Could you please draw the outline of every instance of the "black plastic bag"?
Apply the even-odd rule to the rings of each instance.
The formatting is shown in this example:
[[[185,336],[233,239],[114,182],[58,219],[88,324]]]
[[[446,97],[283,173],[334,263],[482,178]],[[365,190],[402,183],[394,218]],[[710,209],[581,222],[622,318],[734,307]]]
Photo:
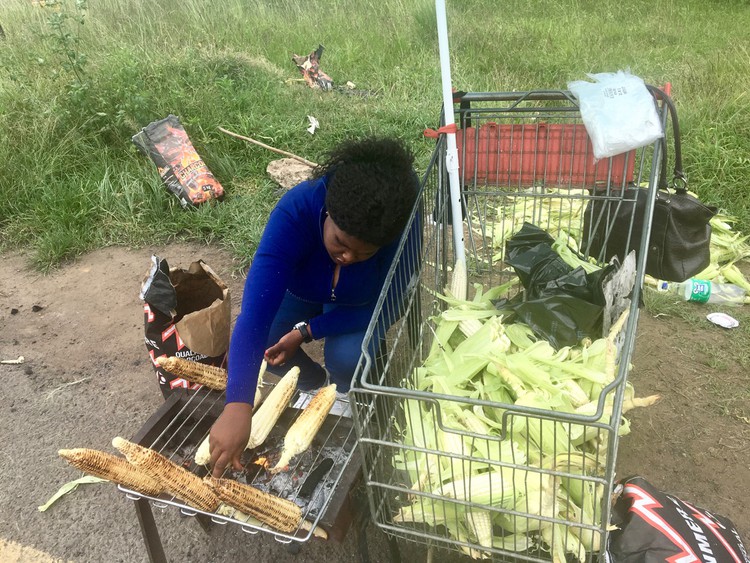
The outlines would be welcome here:
[[[531,328],[535,335],[548,341],[553,348],[557,349],[578,344],[585,338],[590,338],[594,340],[601,337],[602,327],[603,307],[569,295],[559,294],[521,302],[512,306],[512,310],[517,316],[517,320],[525,323]]]
[[[521,229],[506,242],[505,262],[514,268],[525,290],[525,298],[504,302],[497,307],[514,312],[520,321],[530,326],[537,336],[546,340],[555,348],[576,345],[584,338],[596,339],[601,337],[604,306],[605,302],[602,287],[608,276],[617,267],[614,263],[589,275],[580,267],[574,268],[567,264],[552,247],[554,240],[545,230],[526,222]]]

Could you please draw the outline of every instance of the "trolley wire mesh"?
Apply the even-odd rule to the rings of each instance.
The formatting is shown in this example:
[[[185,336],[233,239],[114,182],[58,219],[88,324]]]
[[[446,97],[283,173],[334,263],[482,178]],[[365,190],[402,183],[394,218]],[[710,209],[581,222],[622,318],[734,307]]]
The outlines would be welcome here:
[[[521,291],[514,271],[504,262],[505,243],[526,223],[534,224],[589,259],[589,249],[580,242],[602,225],[607,234],[614,228],[614,209],[629,202],[627,187],[638,186],[654,192],[660,157],[659,143],[596,162],[575,102],[568,92],[540,91],[533,92],[464,94],[457,102],[456,115],[463,216],[459,226],[450,218],[444,137],[439,138],[422,182],[410,229],[419,228],[421,239],[403,238],[400,259],[410,267],[391,270],[363,346],[364,352],[350,394],[373,520],[388,534],[411,541],[446,546],[478,559],[543,561],[571,556],[582,561],[598,558],[606,537],[621,414],[627,391],[627,372],[635,334],[647,232],[633,272],[632,292],[604,324],[607,329],[624,310],[625,322],[614,344],[616,371],[592,402],[596,408],[584,414],[552,409],[531,401],[505,400],[501,394],[484,395],[427,385],[423,365],[439,344],[437,319],[448,306],[442,298],[453,266],[452,229],[463,228],[470,282],[479,284],[483,291],[502,286],[508,298]],[[384,340],[378,356],[370,357],[368,339],[377,335]],[[611,203],[586,219],[586,206],[592,201]],[[399,301],[385,299],[388,293],[404,296]],[[591,258],[604,262],[603,251]],[[482,385],[493,381],[483,373]]]

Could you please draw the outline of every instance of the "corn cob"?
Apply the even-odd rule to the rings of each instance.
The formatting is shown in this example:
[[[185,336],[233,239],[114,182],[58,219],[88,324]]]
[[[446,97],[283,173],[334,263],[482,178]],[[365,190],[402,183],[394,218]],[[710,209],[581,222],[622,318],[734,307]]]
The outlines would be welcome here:
[[[199,384],[211,389],[222,391],[226,389],[227,381],[227,371],[221,368],[183,359],[184,358],[162,356],[156,359],[156,362],[163,368],[174,375],[182,377],[194,383]]]
[[[476,539],[477,543],[483,547],[488,548],[493,548],[492,518],[488,510],[467,509],[465,516],[468,528]],[[482,558],[482,559],[491,557],[491,553],[477,550],[472,550],[471,556],[475,559]]]
[[[267,367],[267,360],[264,358],[259,369],[259,373],[257,381],[256,388],[253,405],[256,410],[260,406],[261,402],[265,400],[263,396],[262,389],[264,382],[264,377]]]
[[[295,392],[300,371],[298,367],[295,366],[280,380],[257,411],[253,417],[251,433],[246,449],[252,449],[262,444],[286,408],[292,396]]]
[[[466,265],[465,259],[457,259],[455,263],[450,287],[448,291],[453,298],[460,300],[466,300],[468,295],[468,283]]]
[[[285,409],[295,391],[300,370],[296,366],[290,369],[287,373],[277,384],[260,407],[254,414],[252,418],[251,433],[245,449],[252,449],[263,443]],[[195,456],[195,462],[200,465],[207,465],[210,460],[209,438],[205,437],[198,449]]]
[[[286,433],[281,457],[275,467],[271,469],[271,473],[276,473],[287,468],[292,457],[308,449],[336,400],[336,384],[331,384],[319,390]]]
[[[141,493],[151,496],[157,496],[165,491],[162,484],[141,471],[125,459],[106,452],[85,448],[76,448],[74,449],[61,449],[57,453],[69,463],[81,471],[110,481]]]
[[[302,513],[300,507],[291,501],[263,492],[251,486],[242,484],[232,480],[207,476],[204,480],[207,484],[223,502],[239,510],[256,518],[265,524],[283,532],[289,533],[298,529],[302,521]]]
[[[197,476],[169,460],[154,450],[136,444],[117,436],[113,441],[113,445],[126,456],[129,462],[140,468],[151,477],[157,480],[172,494],[194,507],[207,512],[213,512],[218,508],[220,501],[211,488]]]
[[[263,524],[260,520],[241,511],[227,504],[222,502],[216,512],[217,514],[229,517],[244,523],[248,523],[256,526],[260,526]],[[319,526],[313,527],[312,523],[303,519],[300,525],[300,529],[306,531],[312,531],[313,536],[326,540],[328,539],[328,532],[323,528]]]

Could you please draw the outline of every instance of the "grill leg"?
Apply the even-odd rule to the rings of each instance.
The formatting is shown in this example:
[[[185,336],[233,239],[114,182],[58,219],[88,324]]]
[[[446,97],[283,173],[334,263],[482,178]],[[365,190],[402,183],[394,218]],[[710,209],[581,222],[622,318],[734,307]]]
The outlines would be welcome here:
[[[209,517],[199,513],[195,515],[196,520],[197,520],[200,526],[206,534],[210,534],[212,530],[212,523]]]
[[[388,535],[388,540],[390,556],[391,563],[401,563],[400,549],[396,537]]]
[[[136,513],[139,523],[149,559],[150,563],[168,563],[163,548],[158,532],[150,505],[147,499],[140,498],[134,501]]]
[[[296,556],[297,555],[302,551],[302,545],[300,542],[292,541],[291,543],[287,544],[286,543],[285,550],[289,553]]]
[[[367,542],[366,521],[357,526],[356,527],[356,537],[360,555],[360,563],[370,563],[369,554],[369,550]]]

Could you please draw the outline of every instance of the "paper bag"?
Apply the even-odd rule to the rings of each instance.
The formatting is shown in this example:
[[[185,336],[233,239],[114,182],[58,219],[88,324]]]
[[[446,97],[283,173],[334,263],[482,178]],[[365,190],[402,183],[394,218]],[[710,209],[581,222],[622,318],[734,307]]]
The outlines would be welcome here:
[[[179,268],[170,268],[166,260],[152,255],[152,265],[148,275],[142,286],[140,296],[144,304],[145,343],[156,374],[161,391],[166,399],[177,388],[196,389],[200,387],[166,371],[157,364],[156,359],[162,356],[173,356],[214,366],[224,367],[229,344],[231,317],[231,303],[228,287],[202,259],[192,263],[187,270]]]

